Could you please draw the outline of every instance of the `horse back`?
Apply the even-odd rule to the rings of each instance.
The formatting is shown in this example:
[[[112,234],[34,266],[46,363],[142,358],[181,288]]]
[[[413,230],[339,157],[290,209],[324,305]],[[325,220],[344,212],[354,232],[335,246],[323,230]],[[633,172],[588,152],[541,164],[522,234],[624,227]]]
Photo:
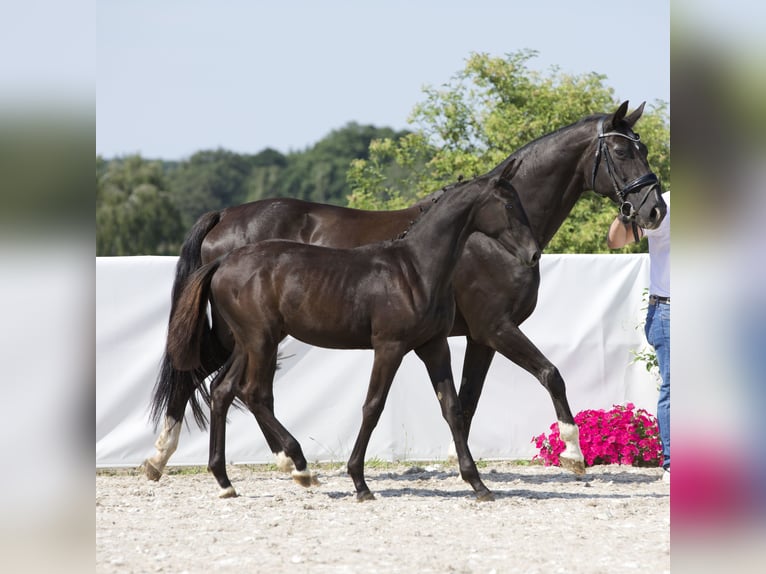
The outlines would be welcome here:
[[[220,212],[220,221],[206,236],[201,248],[202,262],[208,262],[239,247],[270,239],[282,239],[338,248],[351,248],[394,238],[404,231],[418,215],[421,210],[417,207],[393,211],[366,211],[325,204],[313,203],[291,198],[261,200],[228,208]]]

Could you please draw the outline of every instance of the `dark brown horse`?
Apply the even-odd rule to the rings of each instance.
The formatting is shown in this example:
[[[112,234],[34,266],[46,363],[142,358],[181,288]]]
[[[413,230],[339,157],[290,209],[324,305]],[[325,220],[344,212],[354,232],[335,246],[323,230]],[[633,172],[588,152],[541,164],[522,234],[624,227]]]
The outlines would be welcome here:
[[[511,160],[522,159],[523,165],[513,178],[538,243],[544,249],[580,197],[589,188],[619,205],[620,211],[646,229],[657,228],[666,211],[657,180],[647,164],[647,150],[632,129],[643,113],[643,104],[629,115],[626,101],[613,113],[587,117],[527,144],[497,166],[491,173],[500,173]],[[579,473],[584,471],[576,428],[566,395],[565,384],[558,370],[519,329],[536,307],[540,276],[539,269],[522,265],[495,241],[477,233],[469,239],[458,264],[454,281],[457,312],[451,335],[468,337],[459,396],[468,433],[493,355],[497,351],[535,376],[550,395],[567,449],[561,457],[564,465]],[[191,273],[198,267],[235,248],[264,239],[281,238],[335,247],[351,247],[390,238],[401,232],[432,202],[428,197],[407,209],[387,212],[371,212],[285,199],[264,200],[203,215],[189,233],[179,257],[172,297],[173,305]],[[198,424],[204,428],[206,418],[194,391],[207,401],[206,390],[191,373],[176,370],[165,355],[154,391],[152,414],[156,423],[164,416],[163,428],[155,444],[157,452],[143,463],[147,477],[158,480],[177,443],[186,407],[189,401]],[[219,331],[216,336],[205,332],[205,356],[200,378],[213,373],[227,360],[227,335]],[[276,454],[279,446],[270,440],[269,445]]]
[[[236,495],[225,469],[225,431],[227,410],[236,396],[251,410],[269,442],[276,442],[294,464],[293,476],[306,486],[313,480],[300,445],[274,415],[273,383],[279,343],[287,334],[314,346],[342,349],[374,349],[374,362],[363,410],[362,425],[347,466],[360,501],[374,498],[364,479],[364,458],[370,437],[378,421],[395,374],[405,354],[413,350],[424,363],[453,436],[463,479],[470,483],[481,501],[493,498],[481,480],[469,450],[451,367],[447,338],[454,322],[455,308],[452,281],[458,259],[471,233],[483,232],[526,267],[536,267],[541,254],[517,194],[509,182],[513,163],[498,177],[484,176],[446,190],[401,239],[349,249],[331,248],[284,240],[268,240],[236,249],[195,271],[181,294],[170,319],[167,351],[176,369],[188,371],[201,367],[201,340],[208,302],[215,305],[218,315],[233,336],[233,348],[229,360],[211,385],[211,426],[209,467],[220,485],[222,498]]]

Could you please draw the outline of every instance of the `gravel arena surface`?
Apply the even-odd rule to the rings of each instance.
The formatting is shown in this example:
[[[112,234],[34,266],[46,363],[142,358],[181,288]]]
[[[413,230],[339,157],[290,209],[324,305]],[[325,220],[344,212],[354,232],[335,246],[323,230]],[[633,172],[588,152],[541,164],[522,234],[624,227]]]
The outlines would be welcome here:
[[[219,500],[217,483],[208,472],[172,469],[157,482],[151,482],[136,470],[98,470],[96,476],[96,571],[100,573],[156,572],[185,573],[230,572],[267,573],[386,573],[397,572],[440,573],[661,573],[670,571],[669,485],[661,481],[661,469],[611,465],[588,468],[583,478],[555,467],[484,461],[478,464],[481,476],[496,498],[494,502],[477,502],[469,485],[462,481],[456,468],[449,464],[393,463],[366,466],[366,480],[377,500],[357,503],[350,478],[339,465],[309,465],[318,472],[320,484],[306,489],[293,482],[290,476],[265,466],[227,466],[228,473],[239,497]]]

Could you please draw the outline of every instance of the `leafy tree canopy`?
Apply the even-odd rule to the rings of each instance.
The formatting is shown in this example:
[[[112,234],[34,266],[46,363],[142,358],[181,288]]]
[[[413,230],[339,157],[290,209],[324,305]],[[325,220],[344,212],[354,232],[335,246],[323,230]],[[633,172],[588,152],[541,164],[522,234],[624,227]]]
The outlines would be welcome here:
[[[416,126],[414,132],[397,140],[384,139],[371,142],[369,158],[353,161],[348,177],[352,191],[349,201],[350,206],[366,209],[389,209],[400,208],[462,176],[471,177],[487,172],[517,149],[531,141],[591,114],[613,111],[621,103],[605,83],[606,77],[596,73],[573,75],[563,73],[555,66],[546,74],[528,69],[528,62],[538,54],[530,50],[521,50],[502,58],[472,53],[463,69],[441,88],[426,87],[425,99],[414,107],[409,121]],[[547,252],[606,252],[605,233],[616,212],[611,203],[589,193],[581,199],[547,248]],[[666,103],[656,102],[649,105],[637,127],[650,152],[650,164],[667,188],[670,180],[669,142],[669,124]],[[646,250],[644,243],[627,247],[627,251]]]
[[[117,161],[106,162],[102,157],[96,157],[96,246],[98,255],[175,254],[180,244],[177,240],[183,232],[178,212],[171,200],[161,162],[146,161],[136,154]]]

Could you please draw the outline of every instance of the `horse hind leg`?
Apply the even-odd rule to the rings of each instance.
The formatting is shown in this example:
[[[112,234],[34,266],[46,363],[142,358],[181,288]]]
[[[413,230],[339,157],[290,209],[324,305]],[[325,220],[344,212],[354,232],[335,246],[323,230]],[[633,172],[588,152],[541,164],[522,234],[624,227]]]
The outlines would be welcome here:
[[[467,439],[469,438],[472,422],[495,351],[491,348],[476,342],[470,337],[466,337],[466,348],[463,365],[463,369],[458,397],[462,411],[463,427]],[[447,455],[447,460],[452,463],[456,463],[458,459],[453,439],[450,443]]]
[[[182,423],[187,405],[192,398],[195,391],[195,386],[192,374],[188,372],[177,371],[172,366],[168,357],[164,355],[155,394],[153,409],[159,409],[161,404],[166,400],[162,429],[154,444],[156,450],[155,454],[144,460],[140,468],[149,480],[159,481],[170,458],[177,449]]]
[[[241,382],[244,372],[244,360],[242,356],[233,355],[211,385],[211,404],[210,443],[208,469],[214,476],[221,489],[218,496],[222,498],[236,497],[237,494],[228,477],[225,466],[225,444],[226,418],[228,410],[235,397],[237,387]]]
[[[299,443],[279,421],[274,413],[273,381],[276,369],[276,344],[273,351],[252,353],[249,358],[248,379],[248,384],[242,393],[242,398],[255,417],[272,451],[277,458],[278,468],[284,471],[291,470],[292,477],[295,482],[304,487],[320,484],[316,472],[309,470],[303,451]],[[263,360],[264,355],[269,360]]]
[[[171,416],[165,416],[163,423],[163,427],[155,442],[156,453],[152,456],[144,460],[140,468],[148,479],[154,481],[158,481],[161,477],[169,459],[176,450],[178,445],[181,428],[181,420],[178,420]]]

